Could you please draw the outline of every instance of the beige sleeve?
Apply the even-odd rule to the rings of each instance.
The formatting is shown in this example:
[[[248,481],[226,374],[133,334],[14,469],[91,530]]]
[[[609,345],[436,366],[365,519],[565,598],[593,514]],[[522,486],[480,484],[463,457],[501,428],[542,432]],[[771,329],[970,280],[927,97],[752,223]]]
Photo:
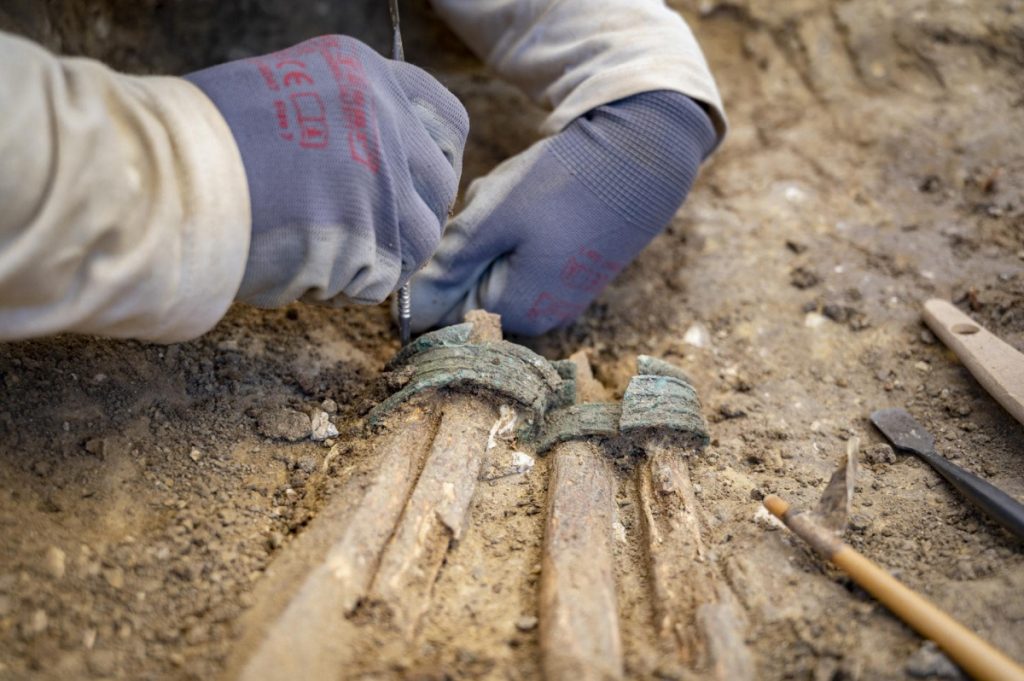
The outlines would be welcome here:
[[[171,342],[192,338],[208,330],[224,315],[241,282],[247,257],[250,231],[250,206],[244,166],[227,124],[202,92],[183,79],[168,77],[134,77],[116,73],[94,60],[58,58],[28,40],[0,33],[0,190],[0,340],[22,339],[66,331]]]
[[[659,0],[431,0],[436,10],[480,58],[499,75],[523,89],[535,102],[552,110],[542,129],[548,133],[558,131],[580,115],[593,108],[641,92],[662,89],[678,91],[706,104],[721,139],[727,126],[719,92],[698,43],[682,17]]]

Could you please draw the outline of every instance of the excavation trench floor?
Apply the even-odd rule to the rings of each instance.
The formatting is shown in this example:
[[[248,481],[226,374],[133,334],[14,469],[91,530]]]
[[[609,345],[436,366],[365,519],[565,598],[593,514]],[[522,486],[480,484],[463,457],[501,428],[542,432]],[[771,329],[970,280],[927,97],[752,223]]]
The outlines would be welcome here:
[[[689,469],[705,519],[709,559],[740,604],[760,679],[898,679],[951,673],[922,641],[836,571],[824,566],[787,534],[755,520],[761,496],[776,492],[805,505],[815,500],[851,435],[863,439],[865,453],[848,541],[1017,658],[1024,661],[1023,546],[974,512],[919,462],[886,449],[865,418],[876,407],[904,406],[932,431],[942,453],[1024,500],[1024,432],[920,324],[919,305],[928,296],[948,297],[1019,349],[1024,349],[1024,140],[1024,3],[907,1],[896,8],[883,0],[673,1],[691,20],[721,86],[732,125],[729,137],[666,232],[570,328],[528,343],[552,359],[589,347],[597,376],[620,397],[640,352],[665,357],[690,374],[703,399],[713,441]],[[236,306],[211,334],[173,347],[72,337],[0,345],[0,678],[208,679],[219,676],[252,642],[253,623],[288,595],[279,577],[322,550],[317,527],[352,510],[341,495],[377,464],[360,419],[386,392],[377,379],[397,346],[386,308],[323,309],[298,304],[275,312]],[[551,462],[542,458],[530,472],[478,485],[467,530],[441,567],[425,624],[410,648],[384,636],[363,636],[358,663],[342,669],[340,678],[541,678],[534,615]],[[133,73],[180,73],[222,60],[266,52],[327,31],[348,33],[386,50],[388,35],[385,3],[49,1],[0,3],[0,24],[68,53],[96,56]],[[431,70],[466,102],[473,120],[465,182],[530,144],[544,114],[486,72],[422,3],[411,3],[404,20],[408,59]],[[653,606],[632,548],[641,530],[635,487],[619,488],[617,565],[626,672],[633,677],[687,678],[687,666],[670,665],[644,632]],[[327,442],[281,440],[325,405],[341,433]]]

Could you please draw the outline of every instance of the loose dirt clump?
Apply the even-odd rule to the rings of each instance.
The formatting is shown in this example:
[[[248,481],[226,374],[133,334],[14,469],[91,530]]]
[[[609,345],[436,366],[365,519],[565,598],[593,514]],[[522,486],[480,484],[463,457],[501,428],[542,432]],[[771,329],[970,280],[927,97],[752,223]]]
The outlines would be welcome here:
[[[1019,76],[1024,65],[1024,3],[851,0],[677,0],[707,52],[730,114],[731,134],[670,226],[572,327],[526,343],[552,359],[589,347],[597,376],[621,397],[639,352],[664,357],[683,368],[697,386],[711,424],[712,444],[690,467],[696,495],[707,513],[709,559],[737,596],[761,679],[893,679],[949,676],[943,658],[844,577],[783,532],[753,521],[763,495],[776,492],[807,508],[813,504],[850,436],[864,440],[865,458],[854,497],[849,542],[1015,657],[1024,661],[1023,546],[970,508],[921,462],[885,448],[865,417],[876,408],[902,405],[931,430],[941,453],[1024,500],[1024,433],[919,322],[922,300],[946,296],[1014,346],[1024,351],[1024,120]],[[172,347],[67,336],[0,347],[0,678],[208,679],[223,672],[279,568],[339,486],[374,465],[359,419],[385,394],[377,379],[397,345],[386,308],[292,306],[272,312],[237,306],[209,335]],[[540,458],[528,472],[480,483],[465,535],[440,571],[436,592],[463,595],[428,613],[414,658],[368,640],[358,672],[385,669],[387,678],[539,678],[535,599],[549,464]],[[133,73],[180,73],[219,61],[263,53],[330,30],[357,36],[386,52],[389,28],[384,3],[46,1],[0,4],[0,28],[18,31],[65,52],[98,57]],[[467,104],[473,122],[463,184],[532,142],[542,114],[512,88],[494,80],[419,1],[402,10],[408,59],[431,70]],[[632,677],[685,678],[686,671],[661,661],[645,642],[627,637],[625,654]],[[641,617],[651,600],[627,579],[620,601],[628,623]],[[340,434],[318,442],[299,432],[322,411]],[[619,519],[627,538],[636,530],[634,501],[626,496]]]

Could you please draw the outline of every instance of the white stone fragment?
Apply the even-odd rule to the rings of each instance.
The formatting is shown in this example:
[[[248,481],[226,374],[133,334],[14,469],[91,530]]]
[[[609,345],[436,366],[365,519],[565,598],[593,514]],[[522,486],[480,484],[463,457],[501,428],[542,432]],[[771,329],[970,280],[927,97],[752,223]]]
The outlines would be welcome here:
[[[766,527],[769,529],[780,529],[785,528],[785,525],[776,517],[767,510],[763,505],[759,505],[757,510],[754,515],[753,519],[755,523]]]
[[[707,347],[710,343],[710,334],[706,326],[700,322],[696,322],[689,327],[684,334],[683,338],[683,342],[694,347],[702,348]]]
[[[315,441],[322,441],[328,438],[338,436],[339,432],[336,427],[331,421],[327,412],[318,409],[313,412],[311,419],[311,431],[310,438]]]
[[[506,405],[501,405],[499,411],[499,418],[493,425],[490,431],[486,449],[490,450],[496,447],[498,440],[509,442],[514,439],[517,420],[517,414],[515,410]]]
[[[519,474],[524,473],[532,469],[535,464],[535,460],[526,453],[518,451],[513,451],[511,454],[511,467],[515,474]]]
[[[827,318],[821,314],[814,312],[810,312],[806,314],[804,321],[804,326],[808,328],[818,328],[827,322]]]

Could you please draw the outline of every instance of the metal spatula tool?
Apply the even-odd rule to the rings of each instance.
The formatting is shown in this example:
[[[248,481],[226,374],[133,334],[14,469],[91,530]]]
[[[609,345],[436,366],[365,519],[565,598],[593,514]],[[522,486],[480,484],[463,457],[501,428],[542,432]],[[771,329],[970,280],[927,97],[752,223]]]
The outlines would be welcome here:
[[[975,506],[1019,538],[1024,539],[1024,506],[1006,493],[979,477],[948,461],[936,452],[933,437],[906,410],[894,408],[875,411],[870,416],[871,421],[898,450],[913,453],[937,471],[954,487]]]
[[[403,347],[411,341],[411,284],[407,282],[397,291],[397,302],[400,340]],[[393,33],[392,50],[392,59],[399,61],[404,61],[404,50],[401,36],[398,0],[389,0],[389,12],[391,20]]]

